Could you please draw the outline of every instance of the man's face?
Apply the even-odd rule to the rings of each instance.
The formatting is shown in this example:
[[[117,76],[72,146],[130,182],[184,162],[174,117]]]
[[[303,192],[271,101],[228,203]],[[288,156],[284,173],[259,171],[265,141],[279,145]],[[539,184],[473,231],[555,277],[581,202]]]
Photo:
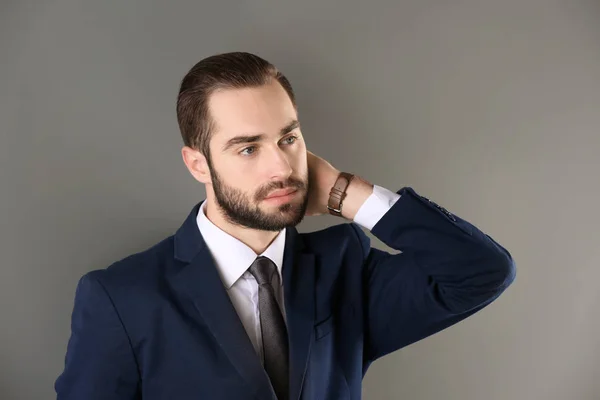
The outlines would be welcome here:
[[[215,131],[210,143],[212,188],[217,202],[229,222],[253,229],[275,231],[300,223],[304,216],[308,200],[308,176],[306,147],[297,120],[297,113],[288,95],[276,80],[262,87],[223,90],[212,94],[209,101],[210,114],[215,124]],[[286,197],[272,197],[275,191],[296,190]]]

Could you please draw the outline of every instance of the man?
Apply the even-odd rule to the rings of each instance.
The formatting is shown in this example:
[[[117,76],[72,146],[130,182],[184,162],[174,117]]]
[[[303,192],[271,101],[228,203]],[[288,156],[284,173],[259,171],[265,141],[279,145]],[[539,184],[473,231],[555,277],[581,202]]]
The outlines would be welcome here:
[[[82,277],[77,287],[64,371],[54,384],[59,399],[288,399],[294,400],[359,399],[363,375],[374,360],[433,334],[477,312],[498,297],[515,278],[515,266],[509,252],[476,227],[406,187],[396,193],[372,184],[360,176],[340,171],[307,150],[298,119],[296,100],[288,80],[270,63],[250,53],[227,53],[206,58],[193,67],[182,81],[177,104],[177,116],[185,146],[182,150],[183,161],[194,178],[206,186],[206,200],[197,204],[176,233],[147,250],[128,257],[103,270],[91,271]],[[316,232],[301,234],[294,228],[306,216],[327,213],[339,216],[348,222]],[[395,255],[373,248],[361,226],[401,253]],[[343,135],[336,134],[343,150]]]

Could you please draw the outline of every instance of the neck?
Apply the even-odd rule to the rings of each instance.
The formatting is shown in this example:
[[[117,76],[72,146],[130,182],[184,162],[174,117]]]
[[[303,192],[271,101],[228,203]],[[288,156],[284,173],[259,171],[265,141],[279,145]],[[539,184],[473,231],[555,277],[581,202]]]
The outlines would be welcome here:
[[[206,216],[213,224],[228,234],[234,237],[251,248],[257,255],[262,254],[275,239],[279,234],[279,232],[265,231],[253,229],[234,224],[228,221],[223,215],[215,200],[211,196],[207,196],[206,205]]]

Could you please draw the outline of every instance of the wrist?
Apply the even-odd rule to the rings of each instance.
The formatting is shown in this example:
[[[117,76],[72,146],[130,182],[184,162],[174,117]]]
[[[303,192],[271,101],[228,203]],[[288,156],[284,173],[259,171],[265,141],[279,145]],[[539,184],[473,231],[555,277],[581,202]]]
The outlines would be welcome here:
[[[373,192],[373,184],[358,176],[354,175],[346,188],[344,197],[341,206],[341,216],[346,219],[353,220],[359,209]]]

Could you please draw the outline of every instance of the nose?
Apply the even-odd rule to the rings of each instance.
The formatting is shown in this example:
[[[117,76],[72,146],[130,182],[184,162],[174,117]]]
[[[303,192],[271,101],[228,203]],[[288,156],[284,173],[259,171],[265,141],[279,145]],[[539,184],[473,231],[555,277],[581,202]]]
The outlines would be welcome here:
[[[276,148],[272,153],[267,167],[268,169],[267,173],[269,174],[271,179],[281,180],[285,180],[289,178],[293,171],[290,162],[288,155],[281,148]]]

